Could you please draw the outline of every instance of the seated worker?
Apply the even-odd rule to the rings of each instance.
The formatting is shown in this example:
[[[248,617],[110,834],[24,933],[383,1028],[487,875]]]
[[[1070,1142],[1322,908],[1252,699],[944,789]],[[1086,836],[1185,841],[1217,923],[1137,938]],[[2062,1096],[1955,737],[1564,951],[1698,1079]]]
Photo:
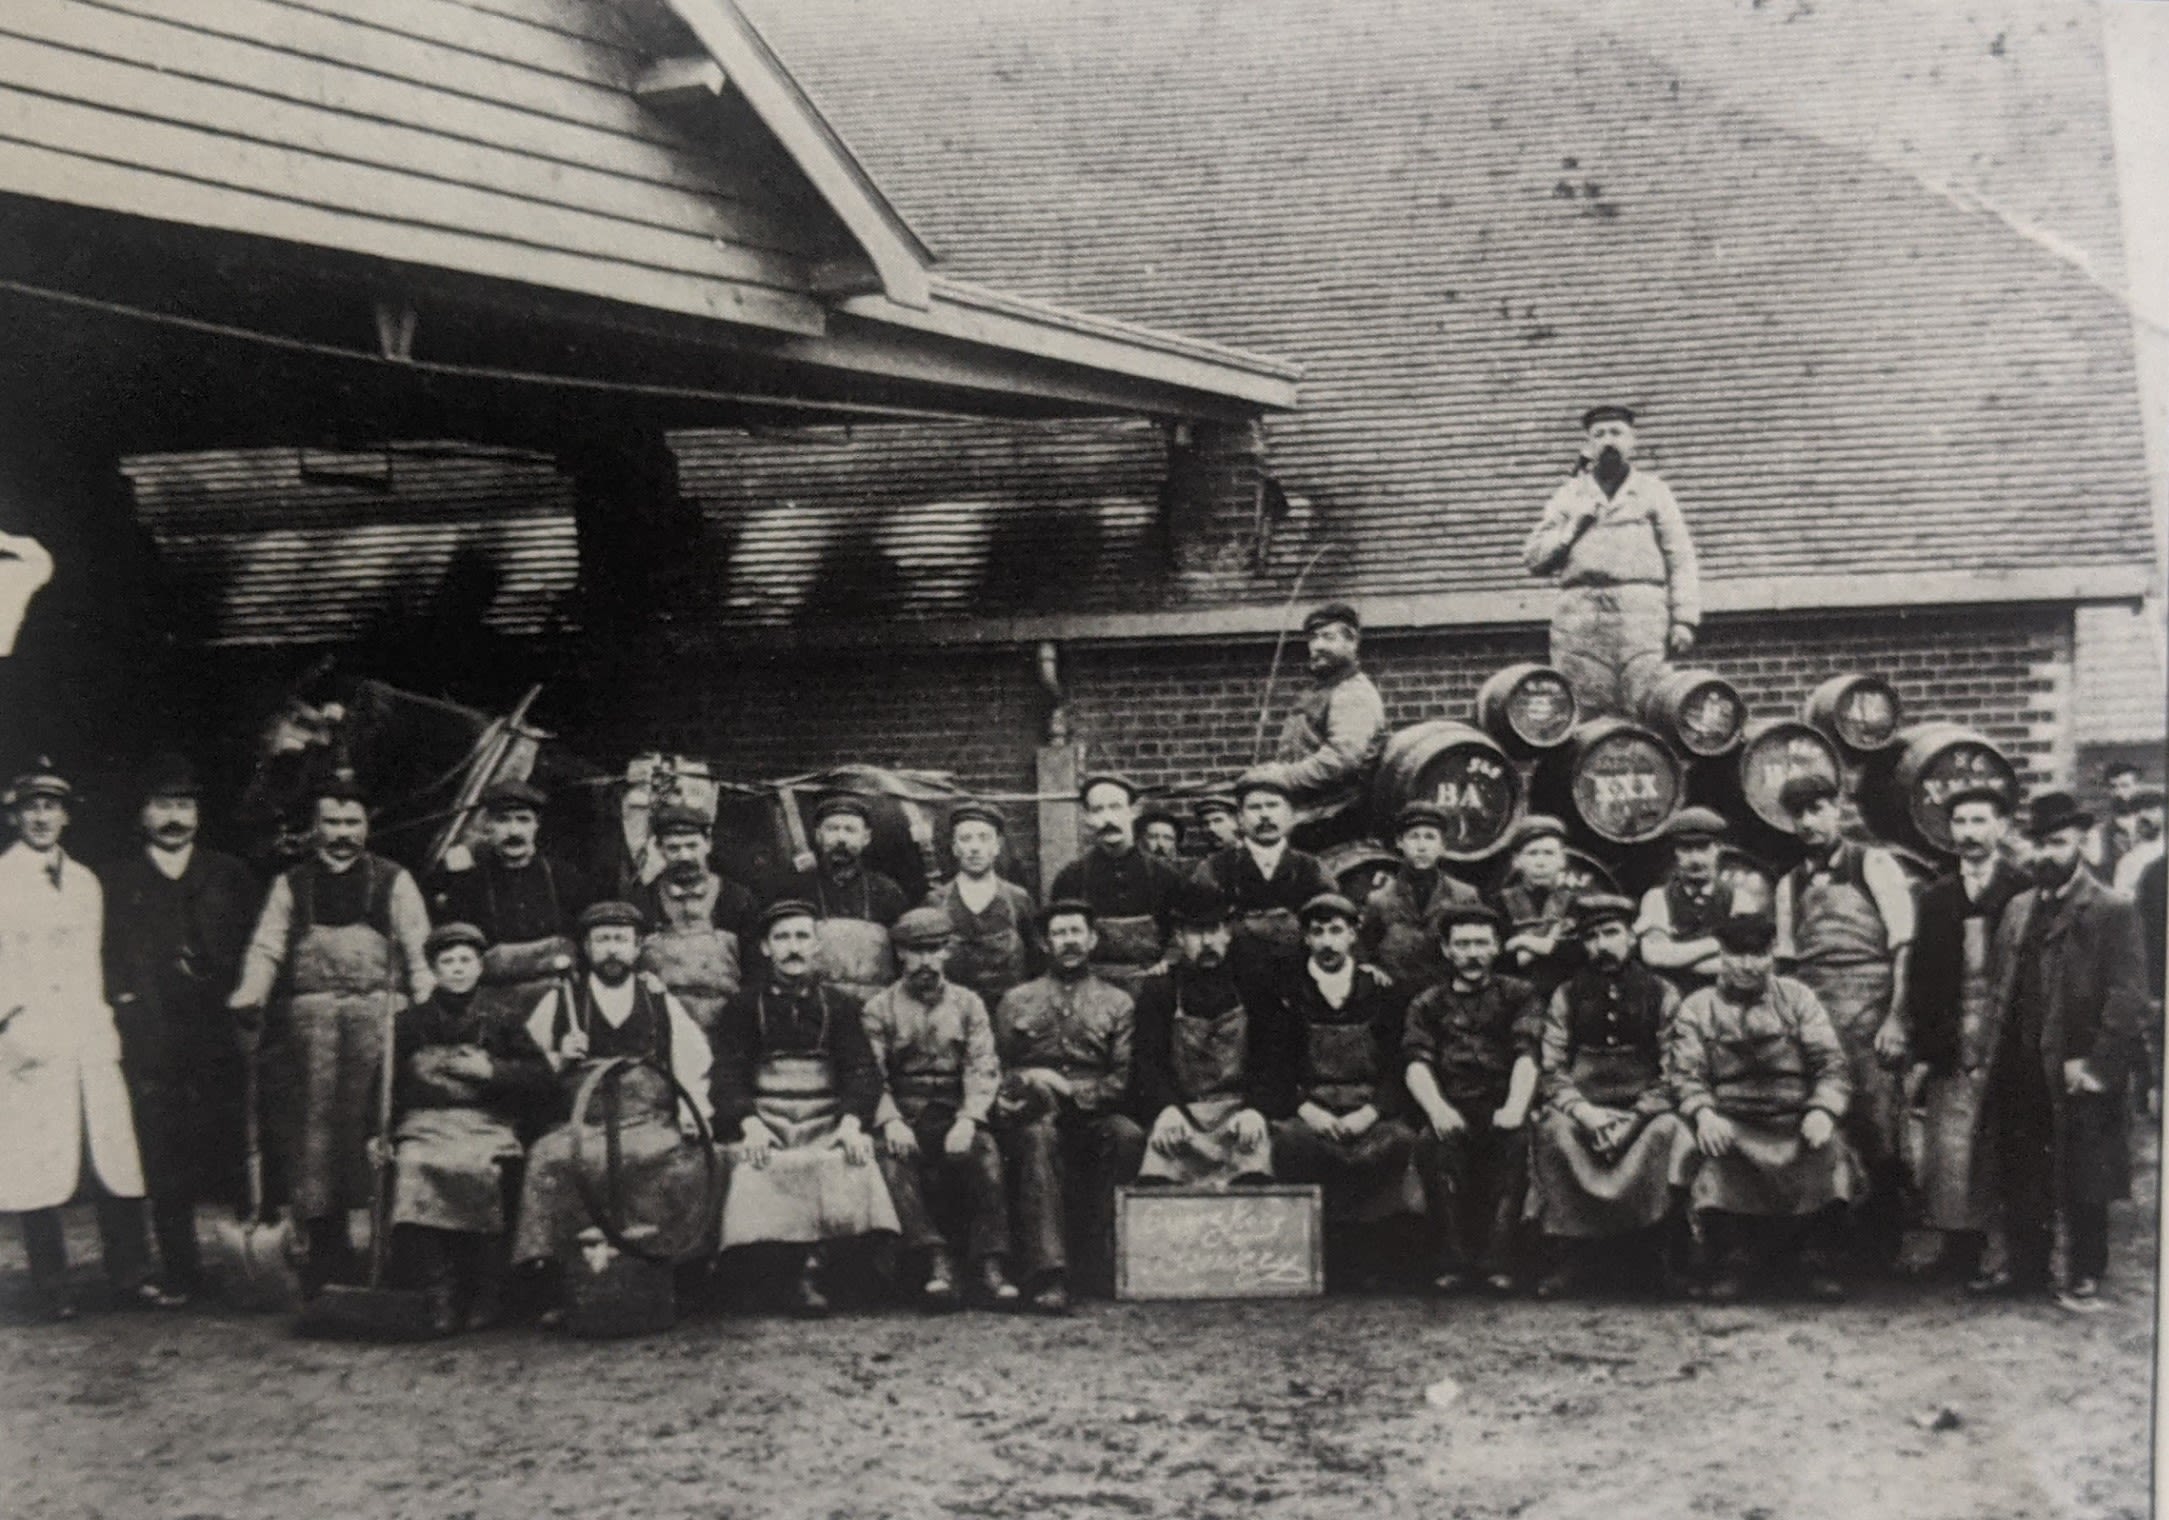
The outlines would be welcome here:
[[[1682,1000],[1668,1049],[1668,1079],[1681,1117],[1692,1123],[1701,1157],[1690,1186],[1689,1205],[1700,1215],[1715,1268],[1703,1296],[1716,1302],[1738,1299],[1754,1280],[1790,1265],[1803,1268],[1808,1296],[1832,1302],[1845,1295],[1827,1266],[1845,1206],[1860,1191],[1860,1166],[1837,1129],[1852,1096],[1846,1054],[1820,1002],[1802,983],[1773,974],[1774,924],[1761,917],[1735,916],[1716,928],[1722,954],[1717,983]]]
[[[576,1248],[582,1232],[597,1223],[579,1186],[606,1153],[608,1139],[598,1113],[590,1112],[577,1130],[571,1121],[581,1090],[606,1061],[623,1056],[645,1064],[617,1079],[622,1194],[615,1202],[620,1230],[648,1229],[687,1254],[704,1253],[712,1221],[703,1220],[708,1164],[698,1148],[696,1111],[704,1117],[708,1109],[709,1043],[683,1006],[651,973],[636,973],[642,920],[637,907],[610,899],[590,906],[579,918],[584,973],[543,996],[526,1022],[526,1032],[556,1074],[563,1097],[556,1125],[530,1146],[511,1252],[514,1267],[555,1276]],[[561,1323],[561,1309],[545,1310],[545,1327]]]
[[[1287,791],[1295,810],[1290,829],[1300,826],[1306,848],[1322,849],[1362,835],[1368,790],[1389,734],[1384,702],[1360,662],[1361,629],[1357,610],[1345,603],[1330,603],[1314,609],[1304,620],[1312,687],[1299,696],[1282,729],[1272,762],[1263,769]]]
[[[869,803],[858,795],[843,793],[826,797],[817,805],[814,841],[816,863],[793,878],[787,898],[813,904],[818,915],[818,954],[813,969],[830,986],[861,1002],[895,980],[894,960],[887,931],[911,904],[893,878],[865,863],[864,857],[873,840],[873,815]]]
[[[664,864],[661,873],[637,892],[635,902],[643,910],[650,932],[642,944],[640,968],[654,972],[704,1031],[710,1028],[718,1012],[744,982],[758,924],[757,904],[750,890],[715,871],[711,863],[712,829],[706,814],[680,800],[657,806],[651,817],[651,833]]]
[[[818,910],[810,902],[783,899],[762,914],[767,976],[740,991],[723,1009],[713,1031],[712,1088],[719,1140],[734,1144],[722,1219],[721,1246],[781,1245],[800,1253],[791,1308],[802,1317],[824,1317],[831,1308],[821,1284],[828,1242],[899,1230],[899,1219],[874,1157],[873,1124],[882,1094],[881,1071],[868,1041],[860,1001],[821,979],[815,968],[820,951]]]
[[[1460,1292],[1480,1273],[1493,1293],[1515,1291],[1527,1171],[1526,1122],[1535,1093],[1542,1007],[1527,981],[1495,973],[1501,955],[1497,918],[1488,906],[1448,906],[1437,915],[1449,974],[1408,1006],[1402,1049],[1407,1092],[1428,1124],[1416,1143],[1414,1161],[1435,1235],[1435,1291]]]
[[[1232,921],[1228,961],[1237,978],[1268,989],[1284,973],[1299,970],[1305,955],[1298,915],[1305,902],[1337,888],[1316,857],[1288,843],[1295,815],[1286,784],[1265,772],[1252,772],[1240,781],[1235,789],[1241,808],[1242,840],[1203,859],[1192,879],[1211,885],[1228,904]]]
[[[1136,1179],[1141,1183],[1211,1185],[1248,1184],[1271,1180],[1270,1130],[1259,1105],[1267,1101],[1281,1075],[1266,1068],[1271,1056],[1270,1010],[1250,1007],[1255,995],[1240,985],[1230,964],[1230,904],[1208,879],[1186,882],[1171,905],[1177,954],[1169,968],[1143,980],[1137,997],[1133,1112],[1148,1125],[1147,1148]]]
[[[506,1194],[523,1155],[517,1127],[535,1105],[546,1103],[555,1086],[550,1066],[519,1024],[488,1015],[479,998],[487,941],[477,926],[456,922],[435,928],[424,943],[436,984],[430,997],[397,1013],[394,1040],[395,1071],[391,1226],[395,1254],[416,1267],[428,1297],[431,1325],[439,1334],[488,1328],[500,1319],[508,1214]]]
[[[951,981],[976,993],[991,1011],[1003,995],[1031,975],[1033,956],[1031,938],[1034,915],[1033,894],[995,871],[1004,849],[1005,824],[1000,810],[985,803],[966,802],[953,809],[949,821],[951,852],[958,871],[952,879],[932,889],[926,902],[944,913],[953,937],[945,974]]]
[[[1629,922],[1636,909],[1625,897],[1589,893],[1578,903],[1577,926],[1586,965],[1555,990],[1546,1010],[1540,1049],[1541,1114],[1531,1138],[1535,1216],[1552,1260],[1537,1296],[1550,1298],[1573,1290],[1592,1264],[1596,1242],[1613,1242],[1663,1225],[1675,1216],[1694,1164],[1694,1137],[1674,1111],[1664,1069],[1664,1046],[1680,997],[1670,984],[1637,961]],[[1675,1268],[1671,1240],[1655,1240],[1660,1268],[1668,1284]]]
[[[953,1250],[929,1205],[953,1199],[963,1205],[966,1257],[973,1291],[989,1307],[1013,1308],[1019,1296],[1003,1270],[1009,1244],[1002,1157],[987,1124],[1001,1078],[993,1029],[985,1005],[975,992],[950,982],[943,973],[954,943],[948,914],[928,905],[903,914],[891,933],[902,974],[898,982],[868,1000],[863,1011],[864,1028],[885,1085],[874,1117],[881,1142],[879,1164],[900,1224],[903,1247],[924,1255],[923,1307],[950,1310],[960,1302]]]
[[[1504,923],[1504,967],[1513,976],[1529,981],[1542,1000],[1578,966],[1579,947],[1573,936],[1574,887],[1567,881],[1566,827],[1558,818],[1543,814],[1526,815],[1510,834],[1511,870],[1497,892],[1497,906]]]
[[[1671,845],[1673,864],[1665,880],[1644,893],[1634,931],[1640,942],[1642,963],[1665,977],[1684,994],[1713,984],[1720,954],[1713,932],[1715,925],[1733,914],[1733,888],[1718,874],[1728,826],[1722,816],[1707,807],[1691,806],[1678,811],[1662,828],[1659,835]]]
[[[1441,869],[1449,819],[1435,804],[1418,801],[1403,807],[1395,818],[1396,842],[1402,861],[1394,876],[1376,888],[1365,903],[1357,940],[1362,957],[1385,972],[1411,996],[1442,979],[1447,971],[1432,916],[1444,906],[1479,902],[1478,890]]]
[[[1006,993],[994,1016],[998,1055],[1005,1074],[995,1116],[1014,1194],[1013,1247],[1030,1305],[1038,1313],[1061,1314],[1069,1309],[1070,1267],[1066,1223],[1074,1213],[1092,1250],[1105,1258],[1112,1248],[1113,1188],[1133,1178],[1144,1153],[1144,1131],[1124,1112],[1133,1070],[1134,1006],[1130,995],[1096,975],[1091,961],[1096,947],[1093,909],[1084,901],[1057,898],[1038,916],[1048,973]]]
[[[1277,1176],[1287,1181],[1323,1185],[1327,1220],[1367,1224],[1421,1211],[1422,1197],[1409,1166],[1417,1136],[1406,1118],[1400,1054],[1408,997],[1387,976],[1354,958],[1358,909],[1339,894],[1322,894],[1305,905],[1302,915],[1308,955],[1302,968],[1279,989],[1290,1081],[1273,1111],[1272,1142]]]
[[[429,910],[436,923],[464,923],[479,929],[487,940],[480,997],[487,1014],[514,1022],[522,1020],[537,998],[570,972],[577,951],[571,936],[578,915],[592,900],[583,877],[570,863],[542,853],[538,843],[547,796],[530,782],[508,779],[492,783],[481,795],[482,848],[447,850],[443,873],[428,885]]]

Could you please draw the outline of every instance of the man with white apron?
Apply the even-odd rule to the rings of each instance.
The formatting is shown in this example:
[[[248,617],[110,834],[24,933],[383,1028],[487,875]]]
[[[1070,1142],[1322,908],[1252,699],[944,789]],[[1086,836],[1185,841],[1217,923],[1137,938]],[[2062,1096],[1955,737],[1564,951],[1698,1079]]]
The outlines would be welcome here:
[[[846,793],[825,797],[816,808],[815,838],[816,865],[795,877],[787,891],[788,898],[813,904],[819,916],[817,974],[833,987],[861,1003],[895,980],[895,965],[888,931],[910,905],[901,887],[891,877],[865,864],[864,856],[873,839],[871,807],[863,797]]]
[[[1255,772],[1242,778],[1235,789],[1241,812],[1243,840],[1205,858],[1197,868],[1194,879],[1211,884],[1229,905],[1232,920],[1229,965],[1238,979],[1263,990],[1298,971],[1306,955],[1299,913],[1312,898],[1338,890],[1316,857],[1288,843],[1295,815],[1288,786],[1270,772]]]
[[[1478,890],[1442,869],[1448,819],[1442,808],[1420,799],[1403,807],[1395,818],[1395,839],[1402,860],[1394,875],[1374,888],[1364,906],[1357,939],[1363,958],[1389,975],[1410,997],[1442,979],[1447,970],[1433,920],[1436,913],[1449,905],[1478,903]]]
[[[370,1206],[373,1188],[367,1148],[376,1121],[372,1102],[388,1026],[397,1009],[434,989],[424,947],[430,924],[421,891],[404,867],[367,851],[369,819],[363,794],[350,778],[334,778],[314,796],[314,855],[281,874],[270,891],[249,946],[238,987],[229,998],[245,1048],[260,1043],[264,1129],[285,1184],[292,1216],[304,1226],[308,1247],[302,1286],[310,1293],[353,1261],[347,1214]]]
[[[1004,846],[1005,824],[1000,810],[982,802],[966,802],[953,809],[948,823],[956,876],[931,891],[926,902],[945,915],[953,938],[945,974],[950,982],[974,991],[990,1011],[999,1006],[1002,996],[1031,976],[1035,958],[1031,932],[1036,909],[1029,891],[999,875],[995,869]]]
[[[1050,900],[1084,901],[1093,910],[1096,936],[1091,970],[1099,977],[1134,998],[1144,976],[1166,960],[1170,897],[1184,878],[1178,868],[1141,851],[1135,844],[1137,789],[1124,778],[1106,773],[1085,777],[1079,795],[1090,845],[1084,854],[1057,873],[1049,892]]]
[[[1210,880],[1185,882],[1171,905],[1177,954],[1169,969],[1144,978],[1137,997],[1134,1057],[1135,1114],[1148,1130],[1147,1148],[1136,1178],[1140,1184],[1237,1185],[1269,1181],[1272,1173],[1270,1129],[1261,1107],[1283,1075],[1265,1064],[1279,1050],[1267,1021],[1250,1006],[1230,964],[1231,909]]]
[[[742,986],[758,923],[758,909],[750,891],[712,869],[710,824],[704,814],[684,803],[667,803],[654,810],[651,830],[664,863],[659,877],[641,889],[635,901],[645,910],[649,932],[641,947],[641,969],[654,972],[704,1031],[711,1028],[720,1009]]]
[[[1885,1265],[1895,1260],[1903,1238],[1905,1193],[1900,1147],[1906,1053],[1903,1023],[1895,1011],[1905,1005],[1915,915],[1910,882],[1890,852],[1843,838],[1838,786],[1826,776],[1807,775],[1790,778],[1780,790],[1780,804],[1793,820],[1808,857],[1780,880],[1776,895],[1777,962],[1814,993],[1844,1045],[1850,1068],[1851,1104],[1845,1117],[1847,1137],[1868,1173],[1869,1189],[1860,1221],[1867,1256]]]
[[[546,794],[529,782],[509,779],[493,783],[481,794],[484,840],[479,851],[456,845],[446,853],[445,870],[428,892],[432,916],[437,923],[469,923],[487,936],[483,978],[476,1001],[483,1014],[516,1024],[523,1020],[538,997],[572,972],[577,949],[569,931],[591,899],[584,877],[569,863],[541,852],[537,842],[546,803]]]
[[[55,1320],[74,1319],[60,1209],[83,1194],[95,1199],[105,1272],[117,1296],[157,1303],[161,1297],[148,1282],[144,1187],[130,1102],[123,1077],[121,1041],[106,997],[102,962],[103,894],[98,878],[61,848],[73,788],[46,763],[12,783],[5,797],[17,838],[0,857],[0,1158],[0,1212],[18,1213],[35,1296],[44,1315]]]
[[[616,1229],[653,1228],[659,1249],[705,1250],[713,1221],[701,1218],[709,1167],[698,1146],[699,1121],[709,1113],[711,1052],[706,1036],[653,973],[636,972],[642,919],[637,907],[607,899],[588,907],[578,921],[585,972],[543,995],[526,1020],[526,1034],[555,1072],[561,1095],[560,1122],[529,1147],[511,1251],[513,1266],[544,1277],[557,1275],[595,1219],[588,1195],[604,1187],[610,1105],[616,1107],[621,1171],[619,1196],[603,1200],[615,1211]],[[579,1095],[600,1064],[620,1057],[644,1063],[615,1079],[617,1090],[584,1115],[574,1111]],[[546,1326],[560,1321],[560,1309],[545,1312]]]
[[[821,1317],[830,1311],[821,1281],[829,1241],[899,1231],[899,1218],[875,1160],[874,1121],[883,1090],[881,1070],[865,1032],[862,1003],[816,973],[821,918],[812,903],[785,898],[764,910],[762,940],[767,974],[729,1000],[712,1031],[714,1062],[711,1081],[719,1142],[729,1146],[730,1177],[723,1210],[721,1241],[724,1250],[761,1245],[787,1246],[799,1255],[791,1308],[802,1317]]]
[[[1939,1233],[1939,1249],[1922,1271],[1939,1268],[1967,1278],[1981,1265],[1994,1194],[1988,1168],[1976,1165],[1975,1140],[1981,1105],[1999,1035],[1993,949],[2005,907],[2032,883],[2002,856],[2010,803],[2001,789],[1983,786],[1960,790],[1944,803],[1958,866],[1923,889],[1919,903],[1908,997],[1901,1013],[1909,1052],[1923,1074],[1917,1176],[1926,1227]]]

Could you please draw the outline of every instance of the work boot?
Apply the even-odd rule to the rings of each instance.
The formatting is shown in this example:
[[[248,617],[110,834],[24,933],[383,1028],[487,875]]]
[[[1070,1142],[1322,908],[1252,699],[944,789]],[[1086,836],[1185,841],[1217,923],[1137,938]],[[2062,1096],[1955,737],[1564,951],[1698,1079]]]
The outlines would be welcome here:
[[[1020,1301],[1019,1289],[1006,1276],[1001,1258],[990,1256],[980,1264],[977,1288],[982,1302],[995,1309],[1005,1311],[1016,1309]]]
[[[486,1261],[477,1267],[472,1291],[463,1319],[463,1328],[471,1332],[491,1329],[500,1324],[504,1316],[502,1275],[496,1264]]]
[[[1067,1315],[1070,1311],[1070,1299],[1063,1276],[1058,1272],[1049,1274],[1033,1292],[1030,1299],[1030,1307],[1036,1313],[1052,1316]]]
[[[927,1312],[940,1313],[956,1309],[960,1303],[960,1294],[955,1280],[953,1263],[948,1252],[943,1247],[932,1247],[928,1253],[927,1274],[921,1291],[921,1305]]]

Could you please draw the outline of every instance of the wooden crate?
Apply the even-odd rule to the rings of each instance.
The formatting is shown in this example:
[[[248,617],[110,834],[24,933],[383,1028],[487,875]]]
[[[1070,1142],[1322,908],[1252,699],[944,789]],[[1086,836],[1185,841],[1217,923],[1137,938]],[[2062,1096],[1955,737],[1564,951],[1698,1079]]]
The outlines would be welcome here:
[[[1187,1187],[1118,1187],[1116,1225],[1116,1296],[1123,1300],[1224,1299],[1313,1296],[1323,1293],[1322,1192],[1317,1185],[1277,1185],[1234,1189]]]

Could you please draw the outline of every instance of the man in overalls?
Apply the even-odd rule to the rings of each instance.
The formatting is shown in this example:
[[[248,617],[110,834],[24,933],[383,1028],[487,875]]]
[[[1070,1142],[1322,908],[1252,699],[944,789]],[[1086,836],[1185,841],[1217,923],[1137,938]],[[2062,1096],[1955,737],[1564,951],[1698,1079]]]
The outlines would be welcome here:
[[[1235,977],[1261,998],[1288,973],[1298,971],[1306,954],[1298,916],[1305,902],[1338,889],[1316,857],[1288,842],[1295,816],[1288,787],[1275,774],[1254,771],[1240,780],[1235,790],[1242,812],[1243,841],[1209,855],[1196,869],[1195,881],[1211,885],[1228,904],[1232,923],[1228,963]]]
[[[818,974],[820,909],[810,902],[787,899],[771,904],[762,915],[766,975],[745,987],[724,1006],[711,1033],[714,1056],[711,1082],[719,1141],[733,1148],[720,1237],[724,1250],[761,1245],[785,1246],[799,1255],[790,1307],[800,1317],[822,1317],[831,1309],[821,1283],[829,1242],[899,1230],[899,1218],[875,1160],[874,1124],[883,1089],[881,1069],[866,1033],[861,1002]]]
[[[397,1009],[428,996],[434,987],[425,949],[430,924],[421,890],[404,867],[367,851],[369,820],[364,796],[351,779],[333,779],[314,798],[314,853],[276,879],[256,925],[238,985],[229,999],[246,1049],[261,1041],[265,1130],[286,1185],[292,1216],[303,1225],[308,1247],[302,1286],[311,1292],[353,1261],[347,1212],[369,1207],[374,1188],[367,1148],[375,1124],[372,1102],[388,1026]]]
[[[1541,1002],[1580,965],[1580,945],[1573,932],[1576,891],[1567,879],[1566,826],[1555,816],[1532,813],[1522,818],[1508,838],[1512,866],[1496,895],[1505,935],[1503,970],[1529,982]]]
[[[1134,998],[1144,975],[1164,962],[1169,928],[1169,901],[1183,877],[1178,868],[1138,850],[1135,844],[1136,788],[1119,776],[1096,774],[1084,779],[1079,792],[1090,848],[1056,875],[1049,894],[1051,900],[1067,899],[1086,902],[1095,914],[1096,944],[1092,965],[1095,973]]]
[[[1909,1052],[1922,1073],[1923,1144],[1918,1182],[1927,1227],[1940,1233],[1935,1258],[1919,1264],[1922,1272],[1942,1270],[1968,1278],[1981,1263],[1992,1202],[1985,1172],[1975,1166],[1974,1142],[1989,1066],[1997,1046],[1993,946],[2006,906],[2032,883],[2005,859],[2001,846],[2009,824],[2010,799],[1997,787],[1979,786],[1960,790],[1944,802],[1957,867],[1924,888],[1919,898],[1908,997],[1900,1013]]]
[[[1845,1117],[1848,1139],[1867,1172],[1870,1192],[1861,1212],[1862,1244],[1870,1259],[1887,1265],[1897,1257],[1904,1225],[1904,1183],[1899,1149],[1904,1110],[1902,1074],[1907,1052],[1902,1021],[1894,1012],[1905,1004],[1915,915],[1910,882],[1890,852],[1843,838],[1838,786],[1826,776],[1791,777],[1780,790],[1780,806],[1792,817],[1808,856],[1777,885],[1775,918],[1777,963],[1814,993],[1846,1049],[1852,1098]]]
[[[1634,931],[1639,940],[1643,964],[1666,977],[1683,994],[1713,984],[1720,954],[1713,930],[1734,912],[1733,890],[1718,872],[1728,827],[1721,815],[1706,807],[1690,806],[1675,814],[1659,832],[1672,848],[1674,865],[1664,881],[1644,893]]]
[[[1661,478],[1635,466],[1636,440],[1632,410],[1610,405],[1590,408],[1583,416],[1584,443],[1573,473],[1554,493],[1525,545],[1525,564],[1533,576],[1558,575],[1561,588],[1551,624],[1549,661],[1567,677],[1584,717],[1611,714],[1638,717],[1644,695],[1663,671],[1668,655],[1683,655],[1692,648],[1700,618],[1698,567],[1694,547],[1676,499]]]
[[[888,931],[910,906],[901,887],[890,877],[866,864],[863,857],[872,841],[872,810],[864,798],[847,793],[828,796],[817,805],[814,843],[817,864],[796,876],[787,891],[790,899],[813,903],[819,916],[817,973],[832,986],[862,1002],[894,981],[895,967]]]
[[[525,780],[493,782],[481,795],[484,842],[476,852],[457,846],[447,852],[444,870],[428,893],[434,921],[471,924],[486,936],[483,977],[474,999],[481,1016],[520,1022],[543,992],[570,973],[577,950],[570,931],[590,900],[585,880],[574,867],[541,851],[538,838],[546,801],[545,793]]]
[[[1361,622],[1354,607],[1338,601],[1315,608],[1303,621],[1312,686],[1299,699],[1285,721],[1272,762],[1259,770],[1285,788],[1296,813],[1290,828],[1307,848],[1317,850],[1363,835],[1369,785],[1388,737],[1387,715],[1381,695],[1360,664]]]
[[[664,866],[655,880],[642,888],[635,901],[644,911],[649,932],[641,947],[641,969],[656,973],[703,1031],[711,1027],[719,1010],[743,985],[758,923],[758,906],[749,890],[712,869],[710,824],[704,814],[684,802],[668,802],[654,810],[650,827]]]
[[[1019,1295],[1005,1273],[1009,1234],[1002,1156],[988,1124],[1001,1077],[994,1032],[986,1006],[976,993],[944,975],[954,943],[948,918],[940,909],[924,905],[905,914],[891,931],[902,972],[898,981],[868,1001],[863,1013],[867,1037],[883,1075],[883,1092],[876,1114],[880,1165],[901,1225],[902,1246],[925,1257],[921,1304],[930,1311],[952,1310],[961,1300],[955,1253],[935,1214],[940,1203],[955,1201],[963,1217],[965,1261],[972,1290],[982,1304],[1002,1309],[1015,1307]]]
[[[1272,1011],[1258,1012],[1231,969],[1231,907],[1210,879],[1186,882],[1172,904],[1177,956],[1168,970],[1144,978],[1137,999],[1133,1113],[1148,1126],[1148,1146],[1137,1176],[1140,1183],[1211,1185],[1247,1184],[1271,1180],[1270,1130],[1262,1108],[1285,1077],[1266,1063],[1278,1051],[1267,1023]]]
[[[1442,869],[1448,817],[1437,805],[1419,800],[1403,807],[1395,819],[1396,842],[1402,861],[1392,877],[1375,888],[1365,903],[1357,941],[1363,955],[1411,996],[1438,982],[1447,972],[1433,918],[1447,906],[1473,904],[1481,899],[1476,889]]]
[[[1031,936],[1035,907],[1030,892],[996,872],[1005,843],[1005,822],[999,809],[982,802],[958,804],[949,817],[949,834],[957,875],[931,890],[927,904],[944,913],[953,939],[945,973],[949,980],[976,993],[991,1011],[1004,995],[1031,975],[1033,960]]]

